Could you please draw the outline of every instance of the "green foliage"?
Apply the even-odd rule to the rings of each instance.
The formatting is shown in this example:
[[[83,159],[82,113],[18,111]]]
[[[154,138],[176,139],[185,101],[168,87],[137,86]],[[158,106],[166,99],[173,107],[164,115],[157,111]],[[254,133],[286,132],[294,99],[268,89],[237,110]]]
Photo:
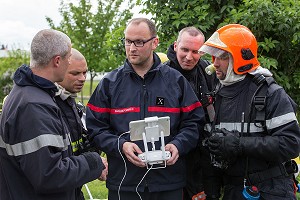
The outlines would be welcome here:
[[[77,1],[78,5],[74,3],[70,3],[64,4],[62,0],[61,5],[60,12],[63,17],[63,19],[57,27],[54,25],[52,20],[48,17],[46,18],[51,28],[63,31],[65,33],[71,38],[74,48],[78,49],[86,58],[88,65],[90,71],[93,79],[97,72],[111,71],[121,65],[125,58],[125,52],[120,40],[123,36],[123,32],[127,21],[133,16],[130,10],[133,6],[133,3],[129,2],[125,10],[121,9],[122,0],[109,0],[105,1],[97,0],[97,8],[93,11],[90,0],[81,0]],[[92,86],[89,91],[92,92]]]
[[[233,8],[240,4],[241,0],[230,0],[226,1],[218,0],[213,1],[207,0],[193,0],[189,1],[183,0],[154,0],[150,1],[144,0],[138,0],[136,4],[142,4],[146,8],[142,11],[153,16],[153,20],[156,22],[160,39],[160,45],[158,51],[164,52],[170,44],[171,44],[175,41],[179,31],[183,28],[187,26],[194,26],[198,28],[203,31],[206,37],[209,37],[217,28],[220,23],[222,23],[232,8]]]
[[[162,53],[167,49],[169,45],[175,41],[179,30],[187,26],[194,26],[202,30],[207,38],[218,28],[229,23],[237,23],[245,25],[253,32],[257,39],[259,46],[258,54],[261,65],[271,70],[277,82],[284,87],[288,94],[300,105],[300,67],[299,63],[300,53],[300,25],[299,21],[300,17],[300,1],[296,0],[230,0],[226,1],[218,0],[213,1],[205,0],[193,0],[189,1],[181,0],[154,0],[150,1],[144,0],[138,0],[137,3],[145,6],[144,13],[151,13],[158,27],[161,44],[159,49]]]
[[[300,105],[300,68],[299,64],[300,44],[300,22],[299,24],[300,15],[299,11],[300,7],[300,2],[296,0],[283,0],[279,1],[263,0],[244,0],[244,4],[232,10],[224,22],[229,23],[235,22],[240,23],[250,28],[259,42],[259,59],[262,66],[271,70],[277,82],[286,89],[287,93]]]
[[[25,51],[18,50],[14,50],[10,52],[9,51],[9,56],[7,57],[0,58],[0,75],[1,73],[0,82],[0,102],[2,102],[3,98],[8,94],[11,89],[13,85],[13,79],[12,81],[13,74],[17,68],[23,64],[29,64],[29,53]]]

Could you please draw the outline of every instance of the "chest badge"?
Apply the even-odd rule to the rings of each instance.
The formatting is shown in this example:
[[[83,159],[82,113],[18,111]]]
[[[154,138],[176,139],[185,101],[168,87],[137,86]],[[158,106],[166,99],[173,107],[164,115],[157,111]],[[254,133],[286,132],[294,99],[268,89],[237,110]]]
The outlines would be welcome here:
[[[156,105],[159,106],[164,106],[165,104],[164,100],[166,99],[162,97],[156,97]]]

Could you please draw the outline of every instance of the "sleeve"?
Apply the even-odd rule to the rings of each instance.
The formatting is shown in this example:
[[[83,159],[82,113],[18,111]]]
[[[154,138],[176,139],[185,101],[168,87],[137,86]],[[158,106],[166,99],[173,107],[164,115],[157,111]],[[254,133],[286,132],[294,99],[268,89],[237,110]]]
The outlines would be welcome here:
[[[249,156],[261,159],[272,161],[276,161],[283,162],[296,157],[299,156],[300,148],[300,132],[299,125],[297,121],[294,108],[295,104],[291,98],[290,98],[282,88],[275,91],[267,98],[266,117],[266,123],[267,131],[266,136],[262,137],[253,137],[241,138],[241,143],[240,143],[244,153]]]
[[[110,121],[110,111],[111,107],[109,93],[105,88],[109,88],[108,83],[105,82],[105,79],[102,80],[97,87],[91,97],[87,106],[86,116],[86,120],[89,137],[94,144],[107,154],[119,157],[120,155],[119,151],[123,145],[127,140],[123,137],[119,137],[117,133],[111,128]]]
[[[16,133],[15,144],[11,146],[11,153],[17,160],[23,172],[38,193],[49,193],[75,189],[75,188],[80,186],[101,176],[101,172],[105,168],[100,157],[97,153],[91,152],[78,156],[71,156],[71,152],[69,147],[70,143],[69,137],[66,137],[66,133],[63,127],[65,127],[62,121],[59,110],[50,105],[34,104],[29,104],[25,106],[25,108],[19,110],[18,119],[14,120],[21,123],[13,130]]]
[[[180,99],[181,113],[178,128],[178,133],[171,142],[176,146],[178,150],[180,155],[184,155],[188,153],[191,149],[195,148],[198,143],[199,139],[199,134],[202,134],[204,130],[205,116],[203,108],[201,104],[197,98],[192,88],[187,80],[183,76],[179,78],[179,84],[181,88],[182,93],[182,97]]]

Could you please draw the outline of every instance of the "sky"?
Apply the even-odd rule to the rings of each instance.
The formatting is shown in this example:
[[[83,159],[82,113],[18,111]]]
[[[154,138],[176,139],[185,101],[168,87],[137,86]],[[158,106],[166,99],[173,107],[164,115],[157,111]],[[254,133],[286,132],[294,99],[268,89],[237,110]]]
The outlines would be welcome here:
[[[50,28],[46,20],[46,16],[51,18],[56,26],[62,19],[62,18],[59,12],[60,4],[61,0],[0,0],[0,47],[3,45],[8,46],[8,49],[22,49],[29,50],[31,41],[35,34],[40,30]],[[135,14],[134,17],[143,16],[139,14]]]
[[[60,0],[0,0],[0,45],[8,45],[8,49],[14,49],[18,48],[23,49],[29,49],[30,43],[34,36],[39,30],[49,28],[48,24],[46,20],[46,16],[50,17],[55,22],[53,23],[58,24],[62,18],[58,10],[60,5]]]

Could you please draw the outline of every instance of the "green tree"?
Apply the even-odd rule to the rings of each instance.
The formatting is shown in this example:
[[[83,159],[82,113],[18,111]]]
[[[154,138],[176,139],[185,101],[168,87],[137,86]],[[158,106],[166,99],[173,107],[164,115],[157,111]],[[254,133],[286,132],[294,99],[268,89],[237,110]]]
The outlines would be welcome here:
[[[19,50],[14,50],[10,52],[9,51],[8,57],[6,57],[0,58],[0,75],[1,73],[0,82],[0,102],[2,102],[3,98],[8,94],[11,89],[13,85],[13,81],[12,78],[15,71],[20,65],[25,64],[29,65],[29,63],[30,57],[28,52]]]
[[[230,12],[233,8],[241,4],[242,0],[230,0],[226,1],[222,0],[217,0],[213,1],[209,0],[192,0],[188,1],[184,0],[154,0],[150,1],[144,0],[137,0],[137,4],[145,6],[142,12],[147,14],[151,14],[153,16],[152,18],[156,23],[158,29],[158,33],[160,40],[160,45],[158,51],[165,52],[168,46],[174,42],[177,38],[178,32],[183,28],[187,26],[194,26],[198,28],[203,31],[206,37],[209,37],[217,28],[219,24],[223,22],[226,17]]]
[[[204,32],[207,38],[218,28],[226,24],[233,23],[239,23],[245,25],[256,35],[259,46],[259,60],[262,66],[267,68],[272,71],[277,82],[284,87],[288,94],[295,100],[298,105],[300,104],[300,67],[299,63],[300,45],[300,25],[299,21],[300,17],[300,1],[296,0],[230,0],[227,1],[221,0],[212,1],[208,0],[194,0],[190,1],[180,0],[154,0],[150,1],[144,0],[138,0],[137,4],[142,4],[146,8],[142,11],[152,15],[159,29],[159,33],[161,44],[161,51],[165,51],[171,43],[175,41],[179,30],[187,26],[195,26]]]
[[[97,72],[103,72],[110,71],[122,64],[125,57],[125,52],[120,40],[123,35],[126,23],[132,16],[131,9],[134,5],[131,1],[125,2],[122,0],[106,0],[108,1],[97,0],[97,7],[95,11],[93,11],[93,7],[90,0],[82,0],[78,1],[78,6],[73,3],[68,3],[64,4],[62,0],[61,5],[60,12],[63,17],[63,19],[58,26],[55,26],[52,20],[48,17],[46,18],[51,28],[63,31],[65,33],[72,39],[73,47],[81,51],[86,58],[91,76],[91,84]],[[90,86],[90,93],[92,93],[92,83]],[[122,9],[122,5],[126,5],[126,9]]]
[[[300,105],[300,67],[299,63],[300,59],[299,57],[300,53],[300,1],[294,0],[279,0],[275,1],[267,0],[245,0],[244,4],[232,10],[223,24],[237,22],[235,23],[240,23],[250,28],[259,42],[259,60],[262,66],[267,68],[272,71],[277,82],[287,90],[288,94]]]

